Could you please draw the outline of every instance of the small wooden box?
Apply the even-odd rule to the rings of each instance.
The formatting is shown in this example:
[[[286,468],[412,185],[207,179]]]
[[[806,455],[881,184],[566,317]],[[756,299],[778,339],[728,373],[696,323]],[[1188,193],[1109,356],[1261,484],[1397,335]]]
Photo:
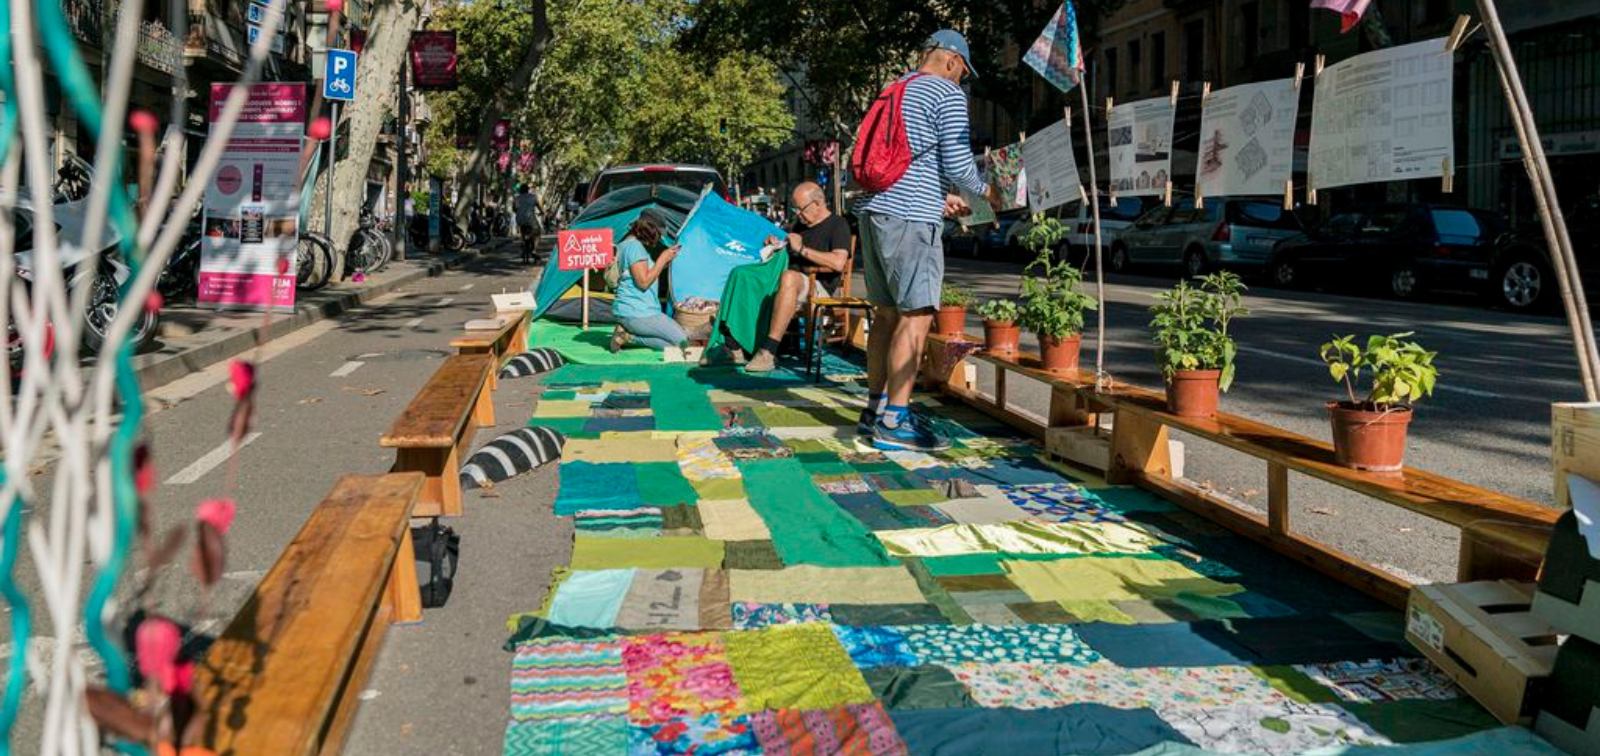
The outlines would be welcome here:
[[[1554,487],[1554,501],[1559,508],[1567,509],[1572,506],[1568,495],[1567,474],[1577,474],[1600,482],[1600,403],[1553,403],[1552,408],[1552,458]]]
[[[1110,466],[1111,454],[1110,429],[1115,421],[1106,419],[1100,432],[1089,426],[1047,428],[1045,438],[1047,452],[1055,458],[1103,473]],[[1171,475],[1174,479],[1183,478],[1185,448],[1182,442],[1170,439],[1168,444]]]
[[[1532,584],[1494,581],[1453,584],[1419,585],[1412,589],[1407,613],[1406,638],[1498,719],[1507,724],[1528,723],[1543,685],[1551,672],[1558,647],[1555,629],[1529,611],[1533,590]]]

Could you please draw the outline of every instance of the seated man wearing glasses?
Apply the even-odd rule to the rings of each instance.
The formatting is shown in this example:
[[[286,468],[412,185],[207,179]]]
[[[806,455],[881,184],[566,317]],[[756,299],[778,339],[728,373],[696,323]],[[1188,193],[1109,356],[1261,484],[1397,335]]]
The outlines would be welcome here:
[[[851,230],[846,220],[830,211],[824,190],[817,183],[805,182],[796,186],[790,197],[797,218],[787,237],[789,264],[774,295],[768,333],[745,367],[746,372],[759,373],[773,371],[779,345],[800,304],[809,300],[812,295],[826,296],[837,288],[850,254]],[[818,292],[807,291],[807,271],[815,271]],[[782,241],[775,237],[767,240],[769,245]]]

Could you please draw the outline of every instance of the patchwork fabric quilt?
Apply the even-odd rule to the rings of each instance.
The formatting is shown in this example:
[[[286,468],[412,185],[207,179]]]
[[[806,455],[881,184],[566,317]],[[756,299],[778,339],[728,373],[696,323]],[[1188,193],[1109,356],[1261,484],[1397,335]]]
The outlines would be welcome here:
[[[864,393],[852,383],[810,384],[679,365],[613,366],[569,365],[547,375],[530,424],[554,426],[569,436],[554,512],[574,518],[573,560],[556,574],[542,608],[510,619],[513,677],[506,754],[934,754],[1295,753],[1379,747],[1401,753],[1550,753],[1534,735],[1498,723],[1404,643],[1400,614],[1135,488],[1115,487],[1042,459],[1040,449],[965,408],[928,401],[924,408],[956,442],[939,454],[881,453],[855,441],[853,424]]]

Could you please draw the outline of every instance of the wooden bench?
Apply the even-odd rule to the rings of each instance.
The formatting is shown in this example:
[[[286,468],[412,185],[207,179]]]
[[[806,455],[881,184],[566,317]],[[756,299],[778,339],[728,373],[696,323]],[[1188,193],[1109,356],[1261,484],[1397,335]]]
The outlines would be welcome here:
[[[497,386],[497,369],[513,356],[522,352],[527,342],[528,312],[505,312],[494,315],[504,322],[496,329],[468,330],[461,336],[452,339],[450,346],[456,348],[458,355],[489,354],[495,359],[495,368],[490,377],[491,390]]]
[[[414,514],[419,517],[458,516],[462,514],[462,497],[459,479],[460,458],[468,450],[477,428],[495,424],[490,379],[498,364],[491,354],[449,356],[380,439],[380,446],[396,449],[395,472],[416,471],[424,473],[426,480]]]
[[[923,376],[977,408],[1041,439],[1065,429],[1093,430],[1107,411],[1113,415],[1105,473],[1108,483],[1137,484],[1248,537],[1365,590],[1395,606],[1404,606],[1410,586],[1406,581],[1342,551],[1293,532],[1290,521],[1288,472],[1294,471],[1463,529],[1459,580],[1465,581],[1507,578],[1527,581],[1535,577],[1559,510],[1410,467],[1394,473],[1361,472],[1336,464],[1331,444],[1225,412],[1209,418],[1180,417],[1167,412],[1164,393],[1113,380],[1097,388],[1092,370],[1052,373],[1040,369],[1037,355],[1023,351],[1009,357],[977,352],[966,357],[996,366],[996,398],[983,397],[967,383],[961,360],[946,374],[932,374],[942,366],[937,357],[959,339],[930,335]],[[1189,484],[1173,474],[1168,442],[1169,429],[1176,429],[1266,462],[1268,504],[1265,518],[1214,493]],[[1049,415],[1042,423],[1007,407],[1005,374],[1014,373],[1049,384],[1052,394]]]
[[[314,511],[198,666],[196,684],[199,707],[209,715],[202,745],[232,756],[338,753],[389,624],[421,621],[422,613],[409,521],[424,478],[418,473],[344,477]]]

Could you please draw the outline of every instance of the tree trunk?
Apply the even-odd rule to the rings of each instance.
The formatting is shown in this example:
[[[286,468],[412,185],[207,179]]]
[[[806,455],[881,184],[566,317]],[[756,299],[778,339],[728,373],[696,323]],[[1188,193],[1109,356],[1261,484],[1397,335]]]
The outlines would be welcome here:
[[[335,250],[333,275],[336,280],[344,275],[344,252],[358,225],[360,210],[365,200],[368,171],[383,121],[394,103],[399,69],[406,56],[411,32],[420,17],[422,5],[418,0],[378,0],[373,5],[368,38],[358,63],[355,100],[340,106],[341,121],[349,126],[338,139],[345,156],[336,161],[331,234]],[[319,178],[311,214],[311,228],[317,231],[324,227],[323,217],[327,181],[324,176]]]
[[[474,202],[487,169],[492,165],[490,140],[494,126],[504,111],[503,103],[508,100],[515,101],[528,90],[533,76],[541,63],[552,36],[547,14],[546,0],[532,0],[530,11],[533,18],[533,36],[517,68],[482,111],[473,150],[461,173],[461,195],[463,202]],[[457,223],[464,223],[468,214],[457,210]]]

